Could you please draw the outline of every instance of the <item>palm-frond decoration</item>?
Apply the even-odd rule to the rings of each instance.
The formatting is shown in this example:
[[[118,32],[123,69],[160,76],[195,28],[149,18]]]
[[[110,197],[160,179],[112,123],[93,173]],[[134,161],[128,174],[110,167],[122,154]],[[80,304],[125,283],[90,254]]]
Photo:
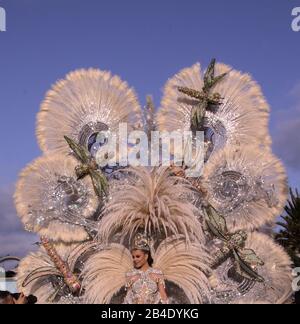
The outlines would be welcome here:
[[[184,235],[188,242],[194,239],[203,240],[203,235],[202,228],[197,218],[198,211],[187,198],[191,193],[190,186],[181,178],[171,176],[169,169],[161,167],[150,170],[143,168],[132,168],[127,170],[127,176],[123,184],[111,192],[111,196],[99,226],[99,236],[106,241],[111,240],[114,235],[118,234],[121,241],[127,239],[131,240],[136,233],[140,231],[144,231],[150,236],[160,237],[163,239],[171,235]]]
[[[213,86],[212,93],[217,95],[215,98],[216,102],[211,104],[207,109],[199,109],[199,104],[208,103],[207,96],[205,101],[200,95],[203,88],[205,90],[205,80],[203,80],[200,63],[182,70],[168,81],[165,87],[164,93],[157,119],[158,128],[161,132],[165,130],[171,132],[177,130],[186,131],[190,130],[197,112],[203,111],[199,119],[204,121],[202,127],[205,131],[205,136],[207,141],[211,142],[212,148],[212,152],[216,152],[228,145],[242,146],[248,144],[250,137],[253,145],[262,146],[269,150],[271,142],[268,129],[269,115],[269,107],[258,84],[252,79],[250,75],[239,72],[226,65],[218,63],[209,67],[205,75],[221,76]],[[212,66],[214,69],[214,74],[210,73]]]
[[[212,93],[212,91],[220,81],[224,79],[227,73],[224,73],[218,76],[215,76],[215,66],[217,60],[213,59],[210,64],[204,76],[204,85],[201,91],[193,89],[186,87],[178,87],[178,91],[186,95],[191,98],[195,99],[199,102],[192,108],[191,123],[191,129],[195,131],[204,131],[206,112],[211,106],[217,106],[222,103],[220,93]]]
[[[95,192],[98,197],[103,198],[108,194],[108,181],[106,177],[103,173],[99,168],[96,161],[85,148],[66,136],[65,135],[65,139],[75,156],[82,164],[75,167],[75,171],[77,176],[79,180],[83,178],[88,175],[90,176]]]
[[[225,218],[217,212],[212,206],[208,206],[204,213],[207,227],[213,236],[224,243],[224,244],[216,254],[212,265],[215,266],[229,257],[235,258],[235,272],[242,277],[253,281],[262,282],[266,280],[257,273],[257,268],[264,265],[264,262],[257,255],[255,251],[247,248],[245,243],[248,236],[245,231],[239,231],[231,234],[228,230]]]
[[[272,239],[265,235],[257,232],[249,233],[245,245],[250,250],[255,251],[256,256],[265,263],[257,268],[257,273],[260,277],[264,278],[264,282],[259,282],[243,276],[236,270],[235,258],[230,258],[221,263],[214,269],[211,281],[214,292],[212,296],[214,302],[224,304],[281,304],[286,302],[290,297],[292,293],[292,276],[291,261],[289,257],[282,247],[274,243]],[[219,243],[216,239],[211,246],[210,251],[212,255],[215,251],[219,251]]]

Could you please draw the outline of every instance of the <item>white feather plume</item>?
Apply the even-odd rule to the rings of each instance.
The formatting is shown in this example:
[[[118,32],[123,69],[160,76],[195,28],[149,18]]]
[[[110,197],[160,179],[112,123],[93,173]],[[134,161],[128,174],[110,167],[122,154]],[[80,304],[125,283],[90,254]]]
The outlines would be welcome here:
[[[79,304],[83,303],[84,296],[76,297],[68,293],[63,294],[61,291],[57,299],[57,288],[52,283],[54,277],[62,277],[62,274],[58,271],[53,262],[43,247],[41,247],[38,252],[31,253],[20,262],[17,273],[17,280],[18,290],[26,295],[32,295],[36,296],[38,300],[38,304]],[[81,262],[88,258],[101,248],[98,243],[91,241],[77,245],[75,244],[54,244],[54,247],[59,255],[68,265],[71,271],[74,273],[82,270]]]
[[[186,244],[185,240],[174,238],[170,238],[162,242],[155,254],[154,262],[154,267],[162,271],[166,280],[174,283],[184,291],[191,304],[201,304],[209,301],[210,291],[210,287],[207,276],[211,271],[209,264],[210,264],[211,258],[202,244],[198,243]]]
[[[109,131],[114,132],[118,131],[120,123],[128,123],[129,129],[141,119],[141,109],[134,90],[128,87],[127,83],[122,81],[118,76],[112,76],[110,72],[102,71],[94,69],[79,70],[69,73],[64,80],[59,80],[47,94],[37,118],[37,135],[40,146],[43,152],[54,151],[63,154],[69,154],[70,150],[64,139],[65,135],[77,142],[83,145],[87,144],[88,137],[100,131],[107,130],[101,128],[107,126]],[[104,125],[98,128],[97,123]]]
[[[227,65],[220,63],[222,64],[216,64],[215,71],[216,75],[220,75],[224,73],[228,73],[224,80],[220,82],[215,86],[214,91],[221,94],[222,98],[224,98],[223,102],[218,113],[220,117],[220,122],[224,121],[224,125],[228,122],[228,128],[237,131],[237,143],[240,143],[241,145],[249,143],[249,138],[251,138],[251,143],[257,142],[260,146],[263,145],[266,149],[271,147],[272,142],[269,133],[269,118],[270,108],[262,92],[260,85],[252,79],[251,75],[240,72]]]
[[[161,106],[158,112],[157,118],[158,122],[158,127],[161,132],[165,130],[171,132],[175,130],[190,130],[191,120],[191,106],[178,100],[182,97],[177,88],[180,87],[186,87],[197,90],[201,90],[203,88],[204,84],[201,74],[201,67],[199,63],[198,63],[189,68],[186,68],[182,70],[177,74],[167,81],[164,91],[164,95],[162,99]]]
[[[133,264],[131,254],[124,246],[117,244],[111,244],[110,246],[94,255],[86,262],[82,276],[83,276],[83,287],[86,291],[85,296],[85,303],[90,304],[109,304],[114,295],[118,293],[123,286],[125,286],[126,280],[126,273],[133,269]]]
[[[36,296],[38,300],[38,304],[45,304],[50,302],[49,299],[54,292],[53,286],[50,282],[46,282],[42,285],[38,285],[34,290],[34,283],[26,287],[23,287],[23,284],[26,278],[30,273],[36,269],[40,268],[47,267],[53,271],[53,273],[57,272],[48,256],[44,250],[34,253],[32,253],[21,261],[19,265],[17,275],[17,279],[18,291],[22,292],[28,296],[32,294]]]
[[[208,163],[205,166],[203,176],[203,184],[208,193],[208,201],[214,208],[226,218],[228,227],[231,232],[239,230],[250,230],[257,229],[269,222],[273,222],[280,214],[283,210],[287,198],[288,192],[287,178],[285,170],[281,162],[273,155],[268,151],[263,151],[259,148],[250,146],[240,150],[233,147],[228,147],[212,156]]]
[[[220,94],[223,98],[222,103],[215,114],[207,110],[205,125],[214,131],[214,138],[215,146],[214,151],[217,151],[227,145],[243,145],[248,143],[250,138],[253,145],[263,146],[267,149],[270,149],[271,141],[268,130],[269,114],[269,107],[262,93],[260,86],[248,75],[232,69],[231,67],[223,64],[216,64],[215,69],[215,74],[220,75],[226,72],[229,73],[223,80],[216,85],[213,91]],[[195,64],[194,66],[182,70],[167,82],[165,87],[164,94],[157,117],[159,131],[165,130],[170,132],[175,130],[186,131],[190,130],[191,122],[192,105],[185,100],[191,99],[178,91],[178,87],[185,87],[201,91],[204,85],[200,64]]]
[[[256,233],[252,233],[249,237],[246,246],[255,251],[256,251],[257,255],[265,262],[264,268],[266,272],[266,278],[268,286],[265,287],[266,291],[266,300],[263,301],[269,303],[283,304],[292,294],[291,284],[292,280],[291,261],[289,257],[283,248],[276,244],[274,242],[271,238],[263,234]],[[245,298],[245,303],[251,301]]]
[[[202,228],[196,216],[198,211],[186,197],[191,194],[190,186],[182,179],[170,175],[169,169],[165,168],[156,168],[150,171],[145,168],[131,168],[125,182],[121,187],[116,187],[111,194],[111,198],[106,208],[105,215],[99,225],[99,237],[108,242],[116,233],[120,234],[120,240],[128,239],[131,240],[136,233],[141,230],[146,231],[149,236],[160,236],[165,238],[171,235],[184,235],[187,241],[195,239],[202,240],[203,236]]]
[[[210,258],[203,246],[199,243],[187,244],[184,240],[175,238],[164,240],[153,256],[155,261],[154,268],[158,269],[162,271],[165,279],[173,283],[183,290],[191,303],[200,303],[209,299],[209,284],[206,276],[211,270],[209,266],[210,262]],[[132,270],[133,266],[131,252],[122,245],[116,244],[111,244],[110,246],[91,257],[86,264],[83,273],[83,287],[86,291],[85,296],[85,303],[90,304],[109,304],[114,296],[126,285],[126,274]]]
[[[17,275],[17,279],[18,291],[23,292],[26,296],[33,295],[37,297],[37,304],[52,304],[56,291],[49,279],[53,276],[61,276],[61,275],[46,252],[44,248],[41,247],[38,252],[31,253],[21,261],[18,267]],[[74,247],[74,245],[68,245],[56,244],[55,247],[62,259],[66,260],[70,252]],[[41,273],[36,275],[32,281],[30,280],[27,284],[27,278],[34,272],[39,270],[43,270],[44,277],[40,277]]]
[[[59,154],[51,154],[51,155],[40,157],[31,164],[26,167],[20,175],[15,194],[15,202],[18,214],[27,229],[38,233],[43,236],[47,236],[53,240],[69,242],[81,242],[88,239],[88,235],[83,225],[90,216],[98,209],[99,201],[94,191],[91,180],[88,176],[78,182],[74,170],[78,163],[73,157],[63,157]],[[64,177],[73,182],[75,187],[68,185],[66,189],[61,182]],[[70,219],[68,223],[68,217],[59,217],[67,215],[67,211],[70,211]],[[75,203],[79,209],[72,210]],[[67,190],[73,190],[69,194]],[[81,225],[76,225],[80,221]],[[84,203],[79,202],[83,199]]]
[[[258,273],[265,279],[265,283],[255,283],[250,290],[244,293],[245,294],[236,293],[231,301],[230,300],[226,301],[233,304],[283,304],[289,299],[292,294],[292,277],[291,260],[283,248],[276,244],[274,242],[270,237],[260,233],[255,232],[248,235],[246,246],[247,249],[252,249],[265,264],[258,267]],[[230,296],[230,291],[235,291],[240,284],[241,283],[235,283],[230,279],[225,279],[228,269],[221,264],[218,269],[214,271],[214,277],[215,283],[213,288],[217,291],[226,291]]]

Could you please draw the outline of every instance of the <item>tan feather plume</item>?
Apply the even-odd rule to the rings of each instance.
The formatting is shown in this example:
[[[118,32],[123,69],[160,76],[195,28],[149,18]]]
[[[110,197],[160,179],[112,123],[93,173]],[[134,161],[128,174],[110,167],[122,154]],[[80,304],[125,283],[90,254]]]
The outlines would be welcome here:
[[[243,145],[248,143],[250,138],[254,145],[260,146],[263,145],[266,149],[270,149],[271,141],[268,129],[269,117],[269,107],[262,93],[260,86],[252,79],[250,75],[234,70],[229,66],[222,64],[216,64],[215,71],[215,75],[220,75],[226,72],[229,74],[225,78],[214,87],[213,92],[220,94],[223,99],[219,109],[214,113],[207,111],[205,125],[214,131],[215,151],[221,149],[228,144],[237,145]],[[191,122],[192,104],[189,102],[190,98],[178,92],[178,87],[185,87],[201,91],[204,85],[200,64],[195,64],[194,66],[182,70],[168,81],[165,87],[164,94],[157,117],[159,131],[165,130],[170,132],[176,130],[185,131],[190,130]]]
[[[159,130],[162,131],[166,130],[170,132],[178,129],[183,130],[190,130],[191,120],[191,109],[190,105],[183,103],[178,100],[181,96],[177,88],[180,87],[185,87],[190,88],[196,90],[200,90],[203,88],[204,84],[201,74],[201,67],[199,62],[191,67],[183,69],[177,74],[168,80],[165,86],[164,93],[161,104],[161,108],[159,109],[157,117],[158,125]]]
[[[201,304],[204,302],[209,302],[210,288],[207,277],[211,270],[209,266],[211,259],[203,245],[198,243],[186,244],[184,239],[170,238],[161,243],[155,254],[155,262],[154,267],[162,271],[166,280],[174,283],[184,291],[191,304]]]
[[[97,132],[109,130],[117,133],[120,123],[128,123],[129,129],[141,119],[141,109],[134,90],[128,87],[127,83],[122,81],[118,76],[112,76],[110,72],[93,69],[87,70],[79,70],[69,73],[64,80],[59,80],[47,94],[37,118],[37,136],[42,152],[55,151],[61,154],[69,154],[70,150],[64,139],[65,135],[84,146],[87,145],[89,137]]]
[[[99,238],[109,241],[116,233],[120,234],[121,241],[126,238],[131,240],[136,233],[141,230],[146,231],[149,236],[158,236],[165,238],[171,235],[183,235],[189,241],[195,238],[202,241],[203,237],[202,228],[196,216],[198,211],[189,201],[186,197],[192,193],[189,185],[182,179],[170,175],[169,169],[165,168],[157,168],[150,171],[145,168],[130,168],[129,175],[121,187],[116,187],[113,191],[104,216],[99,225]]]
[[[283,304],[292,294],[292,290],[291,285],[292,279],[291,260],[283,248],[275,243],[271,238],[263,234],[257,233],[255,232],[250,235],[246,244],[247,248],[254,249],[261,260],[263,260],[265,264],[263,267],[263,274],[265,271],[265,277],[267,284],[265,288],[265,298],[264,303],[268,303]],[[247,298],[240,298],[246,303],[256,301],[246,297]],[[260,297],[260,302],[262,302],[262,297]]]
[[[237,287],[242,286],[246,286],[246,282],[236,282],[229,278],[227,274],[229,270],[226,262],[221,265],[213,272],[214,288],[217,291],[224,291],[233,296],[231,301],[226,298],[220,303],[243,304],[283,304],[289,299],[292,293],[292,277],[291,260],[283,248],[276,244],[274,242],[270,237],[260,233],[255,232],[248,235],[246,246],[247,249],[252,249],[264,263],[264,265],[258,267],[258,273],[265,279],[265,283],[256,283],[247,291],[241,295],[237,290]],[[229,267],[231,267],[233,263],[229,263]]]
[[[191,303],[200,303],[209,300],[209,284],[206,276],[211,270],[209,266],[210,258],[206,251],[201,244],[191,243],[193,244],[187,244],[184,239],[178,239],[175,237],[164,241],[153,255],[155,262],[154,268],[161,270],[163,272],[165,279],[173,283],[183,290]],[[126,274],[132,270],[133,264],[130,251],[122,245],[112,243],[109,247],[99,252],[90,258],[85,266],[83,274],[83,287],[86,291],[85,296],[85,303],[92,304],[109,304],[114,296],[126,285]]]
[[[231,232],[239,230],[252,230],[257,229],[269,222],[273,222],[280,214],[283,210],[288,194],[288,189],[286,172],[281,162],[271,153],[252,146],[249,146],[242,149],[237,149],[234,147],[228,147],[215,154],[205,166],[203,174],[203,184],[208,194],[207,198],[214,208],[226,218],[228,227]]]
[[[22,171],[17,184],[15,195],[15,202],[18,214],[27,229],[38,233],[43,236],[47,236],[53,240],[69,242],[81,242],[87,240],[89,237],[84,227],[77,225],[80,220],[84,226],[86,221],[98,208],[99,202],[92,185],[91,179],[88,177],[78,181],[74,170],[78,163],[74,158],[70,157],[64,158],[59,154],[51,154],[51,155],[40,157]],[[79,213],[76,208],[73,210],[75,204],[81,211]],[[66,178],[68,182],[61,182]],[[82,198],[84,202],[80,202]],[[69,215],[67,219],[65,215]]]
[[[78,298],[69,296],[63,296],[58,299],[55,298],[57,291],[51,282],[51,278],[55,277],[57,278],[62,276],[43,247],[41,247],[37,252],[31,253],[20,262],[17,273],[17,280],[18,290],[26,295],[35,295],[38,300],[38,304],[69,303],[82,303],[82,297]],[[75,244],[55,244],[54,246],[61,259],[67,262],[72,272],[74,272],[79,261],[88,253],[93,254],[97,248],[97,250],[101,248],[98,243],[92,242],[88,242],[77,245]]]
[[[83,287],[86,291],[85,296],[85,303],[90,304],[109,304],[114,295],[118,293],[123,286],[125,286],[126,281],[125,276],[133,267],[131,254],[124,246],[117,244],[111,244],[110,246],[95,254],[87,261],[82,275],[84,279],[83,282]]]
[[[55,290],[51,282],[39,279],[51,278],[49,277],[54,276],[59,276],[61,275],[54,265],[44,248],[40,248],[38,252],[31,253],[21,261],[18,267],[17,276],[17,280],[18,290],[28,296],[32,294],[36,296],[38,300],[38,304],[45,304],[52,303],[51,298],[55,293]],[[71,248],[70,246],[68,247],[60,244],[55,246],[56,248],[62,258],[65,258],[68,254]],[[32,277],[28,284],[26,283],[28,276],[37,271],[38,273]]]

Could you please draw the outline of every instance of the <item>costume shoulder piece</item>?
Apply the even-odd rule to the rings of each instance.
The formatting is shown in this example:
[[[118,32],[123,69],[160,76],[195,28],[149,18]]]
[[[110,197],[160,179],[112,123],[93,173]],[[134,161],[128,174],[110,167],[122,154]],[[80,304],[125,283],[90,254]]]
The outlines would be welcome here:
[[[126,273],[126,278],[130,278],[136,276],[138,274],[138,270],[134,269],[132,269],[132,270]]]
[[[153,268],[151,268],[151,272],[156,275],[161,276],[163,276],[163,272],[161,270]]]
[[[126,273],[126,278],[128,278],[133,277],[142,273],[142,271],[137,269],[134,269]],[[163,272],[161,270],[153,268],[151,268],[147,270],[146,273],[153,274],[160,276],[163,276]]]

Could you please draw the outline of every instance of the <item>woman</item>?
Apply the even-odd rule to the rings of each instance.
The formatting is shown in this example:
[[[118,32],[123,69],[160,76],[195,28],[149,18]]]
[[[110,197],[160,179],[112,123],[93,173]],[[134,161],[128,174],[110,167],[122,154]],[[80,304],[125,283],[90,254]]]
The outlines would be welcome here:
[[[0,304],[12,305],[15,304],[29,304],[29,301],[27,297],[23,294],[11,294],[10,292],[6,291],[1,291],[0,294]]]
[[[123,304],[168,304],[168,298],[166,293],[164,277],[162,271],[152,268],[153,262],[148,241],[148,240],[145,236],[138,234],[135,239],[131,251],[134,265],[134,269],[126,274],[127,285],[126,283],[127,294]]]
[[[150,248],[150,244],[145,236],[139,234],[129,249],[122,244],[112,243],[105,247],[101,247],[86,261],[82,274],[83,279],[82,286],[85,291],[84,298],[84,303],[89,304],[115,304],[119,303],[128,304],[144,304],[175,303],[202,304],[207,301],[210,293],[210,288],[206,273],[211,271],[209,266],[210,258],[200,243],[193,243],[187,244],[185,237],[170,236],[160,243],[156,249]],[[173,295],[166,294],[165,284],[165,280],[173,286],[178,287],[180,291],[180,296],[174,295],[174,289],[172,289]],[[122,293],[124,287],[127,287],[126,298]],[[153,267],[152,255],[154,256],[155,262]]]

